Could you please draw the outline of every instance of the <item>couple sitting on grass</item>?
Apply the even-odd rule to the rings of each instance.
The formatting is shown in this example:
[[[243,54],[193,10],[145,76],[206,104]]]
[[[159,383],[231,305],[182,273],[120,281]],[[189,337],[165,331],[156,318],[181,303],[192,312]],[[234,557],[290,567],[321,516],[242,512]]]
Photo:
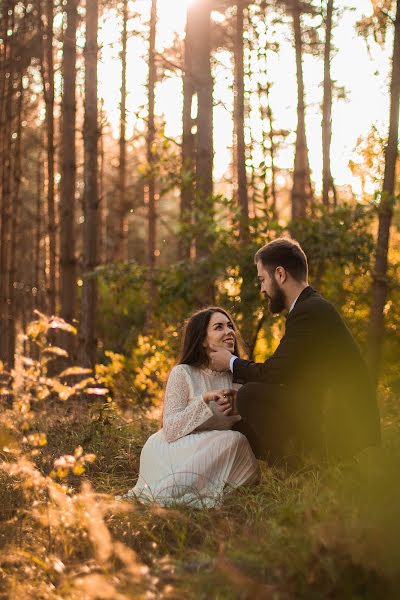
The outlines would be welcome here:
[[[224,309],[213,307],[198,311],[187,320],[183,336],[181,357],[169,376],[165,392],[162,429],[149,438],[142,450],[138,483],[123,497],[153,500],[163,505],[184,504],[199,507],[215,507],[221,500],[224,490],[255,482],[259,479],[258,459],[264,459],[270,464],[299,465],[304,456],[319,461],[348,458],[366,447],[380,444],[380,425],[375,393],[356,343],[336,309],[309,285],[307,259],[299,244],[288,239],[279,238],[269,243],[256,252],[255,258],[261,289],[273,314],[287,310],[286,331],[275,353],[262,364],[240,358],[237,330],[231,317]]]

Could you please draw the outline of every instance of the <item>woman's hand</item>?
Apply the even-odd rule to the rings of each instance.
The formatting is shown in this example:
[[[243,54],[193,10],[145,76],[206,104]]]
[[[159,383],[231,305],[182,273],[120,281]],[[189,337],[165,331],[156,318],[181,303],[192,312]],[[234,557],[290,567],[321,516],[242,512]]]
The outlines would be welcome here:
[[[219,411],[225,416],[236,414],[239,414],[236,412],[232,412],[233,408],[236,410],[234,405],[236,397],[236,390],[230,389],[223,389],[221,390],[215,390],[207,392],[203,394],[203,398],[206,403],[213,401],[215,402],[217,406]]]

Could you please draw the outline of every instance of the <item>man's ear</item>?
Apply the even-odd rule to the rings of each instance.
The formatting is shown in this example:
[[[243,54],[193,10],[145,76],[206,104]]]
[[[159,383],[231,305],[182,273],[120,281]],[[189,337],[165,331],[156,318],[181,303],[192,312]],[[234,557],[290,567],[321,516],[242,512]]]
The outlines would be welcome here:
[[[275,276],[278,283],[283,284],[287,279],[287,273],[284,267],[278,266],[275,270]]]

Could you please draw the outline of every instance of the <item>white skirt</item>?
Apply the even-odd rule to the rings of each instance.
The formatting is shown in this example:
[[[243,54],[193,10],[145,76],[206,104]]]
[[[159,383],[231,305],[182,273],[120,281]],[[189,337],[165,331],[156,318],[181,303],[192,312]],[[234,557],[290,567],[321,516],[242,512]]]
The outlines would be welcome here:
[[[258,463],[245,436],[238,431],[226,430],[214,430],[194,432],[173,442],[167,442],[162,429],[149,438],[143,448],[140,459],[140,469],[138,483],[123,497],[128,498],[136,497],[144,501],[154,501],[165,506],[184,504],[199,508],[216,506],[222,499],[224,488],[235,488],[241,485],[258,481],[260,475]]]

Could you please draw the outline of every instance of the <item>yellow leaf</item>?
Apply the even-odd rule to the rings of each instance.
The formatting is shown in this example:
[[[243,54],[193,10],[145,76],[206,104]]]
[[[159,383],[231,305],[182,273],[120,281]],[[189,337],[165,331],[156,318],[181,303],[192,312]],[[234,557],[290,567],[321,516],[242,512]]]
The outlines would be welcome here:
[[[72,469],[73,474],[78,475],[82,475],[84,472],[85,474],[85,468],[83,464],[81,463],[77,463]]]
[[[88,388],[83,391],[88,394],[98,395],[102,396],[105,395],[109,393],[109,390],[106,388]]]
[[[60,373],[59,377],[64,377],[74,375],[82,375],[91,374],[92,370],[90,369],[77,366],[73,366],[66,369]]]
[[[59,347],[53,346],[47,346],[43,351],[43,353],[50,353],[59,356],[68,357],[68,352],[65,350]]]
[[[89,463],[93,463],[96,459],[96,454],[86,454],[84,457],[85,462]]]
[[[61,478],[59,479],[65,478],[68,474],[68,469],[58,468],[57,468],[55,473],[56,477]]]
[[[62,319],[58,317],[52,317],[52,318],[49,323],[49,328],[54,329],[61,329],[61,330],[69,332],[75,335],[77,333],[77,329]]]
[[[87,378],[79,382],[73,386],[74,392],[79,391],[86,387],[87,385],[96,383],[95,382],[95,380],[91,377],[89,378]]]
[[[82,456],[83,452],[83,450],[81,446],[78,446],[74,451],[74,457],[76,458],[80,458]]]

